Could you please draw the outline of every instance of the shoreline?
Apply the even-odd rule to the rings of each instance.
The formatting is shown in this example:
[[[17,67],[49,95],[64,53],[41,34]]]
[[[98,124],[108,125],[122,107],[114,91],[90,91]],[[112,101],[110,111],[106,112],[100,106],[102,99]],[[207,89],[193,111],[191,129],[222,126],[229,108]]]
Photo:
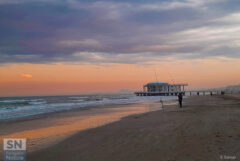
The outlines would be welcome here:
[[[41,150],[27,154],[30,161],[44,161],[48,160],[55,161],[61,161],[65,160],[74,161],[80,160],[87,161],[91,161],[95,160],[102,161],[110,160],[123,161],[121,160],[145,161],[149,160],[153,161],[180,160],[178,161],[203,160],[207,161],[220,160],[220,155],[235,156],[238,160],[240,157],[240,125],[239,127],[240,120],[239,116],[240,112],[240,103],[239,99],[230,99],[225,96],[193,96],[184,100],[184,104],[182,110],[175,106],[167,106],[164,110],[149,112],[142,114],[137,114],[125,117],[118,121],[99,127],[81,131],[63,140],[57,144]]]
[[[21,121],[35,119],[45,117],[45,116],[57,113],[66,112],[76,110],[87,110],[91,108],[98,108],[107,107],[127,105],[136,104],[140,104],[145,102],[149,102],[158,101],[160,100],[144,99],[150,97],[146,97],[135,99],[134,101],[134,97],[129,97],[128,99],[124,100],[127,97],[124,97],[120,99],[115,99],[118,101],[112,101],[114,100],[113,98],[110,102],[106,101],[102,101],[104,100],[104,98],[103,97],[101,102],[97,102],[93,103],[95,101],[84,101],[80,103],[78,102],[79,100],[67,100],[66,102],[70,101],[71,102],[72,101],[72,105],[63,105],[59,104],[59,106],[53,107],[52,108],[53,104],[47,104],[45,99],[42,97],[38,99],[21,98],[20,100],[3,100],[7,102],[15,101],[15,103],[20,101],[20,102],[24,101],[28,104],[34,104],[32,105],[33,107],[36,102],[36,106],[35,109],[31,109],[27,110],[23,108],[21,112],[21,107],[16,108],[15,106],[12,110],[4,111],[6,105],[3,106],[3,114],[1,110],[0,112],[0,124],[3,123]],[[39,104],[44,103],[43,107],[38,107],[39,103],[35,101],[39,101],[39,100],[43,101]],[[171,99],[166,99],[166,101],[172,101],[176,98],[169,98]],[[66,99],[69,99],[78,98],[76,95],[75,97],[70,97]],[[53,98],[56,100],[62,99],[60,98]],[[99,98],[95,98],[96,100]],[[106,98],[107,100],[110,98]],[[47,107],[50,106],[51,108]],[[28,108],[27,105],[26,108]],[[87,98],[90,99],[92,98]],[[51,98],[50,101],[51,103]]]
[[[46,117],[50,117],[52,115],[54,116],[55,114],[62,113],[78,111],[82,111],[87,110],[94,108],[105,108],[109,107],[122,106],[133,105],[142,104],[140,103],[125,103],[127,104],[122,103],[120,104],[116,104],[110,105],[112,104],[104,105],[92,106],[76,108],[71,109],[67,109],[59,111],[50,112],[46,113],[42,113],[33,115],[25,116],[16,118],[12,118],[1,120],[0,121],[0,125],[3,124],[8,123],[12,123],[22,121],[29,121],[37,119],[41,119]]]
[[[0,138],[1,142],[0,149],[2,153],[2,142],[3,138],[26,138],[29,140],[27,142],[28,152],[43,149],[62,141],[77,132],[101,126],[117,121],[126,116],[139,113],[143,113],[152,110],[159,110],[160,108],[158,102],[146,102],[144,103],[133,103],[113,105],[106,105],[99,107],[92,107],[81,109],[82,108],[65,111],[63,112],[49,113],[39,116],[35,116],[16,120],[12,120],[7,122],[0,122]]]

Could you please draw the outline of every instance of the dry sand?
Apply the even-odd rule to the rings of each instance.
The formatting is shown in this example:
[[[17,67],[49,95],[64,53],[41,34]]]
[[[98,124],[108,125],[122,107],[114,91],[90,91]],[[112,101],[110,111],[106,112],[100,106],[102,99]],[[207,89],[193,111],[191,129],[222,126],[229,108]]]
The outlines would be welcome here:
[[[56,145],[42,150],[31,153],[27,156],[28,161],[212,161],[221,160],[220,157],[230,158],[233,160],[240,160],[240,100],[232,97],[208,96],[194,96],[184,101],[184,108],[180,109],[175,106],[165,107],[164,111],[158,111],[126,117],[120,121],[116,122],[100,127],[80,132],[68,138]]]

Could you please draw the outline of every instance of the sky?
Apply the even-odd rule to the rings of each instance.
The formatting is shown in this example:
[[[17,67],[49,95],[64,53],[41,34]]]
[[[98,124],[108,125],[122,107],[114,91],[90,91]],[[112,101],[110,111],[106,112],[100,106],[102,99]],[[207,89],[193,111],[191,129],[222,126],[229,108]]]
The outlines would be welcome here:
[[[172,83],[189,83],[188,89],[215,88],[240,83],[240,0],[103,0],[99,1],[93,0],[0,0],[0,96],[50,95],[63,94],[76,94],[106,92],[116,92],[122,89],[141,90],[143,84],[157,80]]]

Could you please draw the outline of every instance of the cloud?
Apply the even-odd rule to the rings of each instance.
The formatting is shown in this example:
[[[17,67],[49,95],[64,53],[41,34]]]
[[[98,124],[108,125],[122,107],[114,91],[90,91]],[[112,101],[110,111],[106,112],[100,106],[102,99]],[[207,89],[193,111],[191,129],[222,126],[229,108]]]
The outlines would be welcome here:
[[[219,18],[215,20],[212,20],[216,22],[230,23],[234,23],[239,24],[240,22],[240,14],[238,11],[237,13],[233,13],[223,17]]]
[[[81,60],[83,62],[87,62],[97,64],[116,63],[125,63],[130,64],[143,63],[147,63],[153,61],[152,58],[154,55],[155,54],[150,52],[138,53],[128,53],[114,54],[98,52],[78,52],[73,54],[73,58],[77,60]],[[156,57],[154,61],[158,61],[161,59],[163,59],[163,57],[159,58],[160,57]]]
[[[81,46],[86,47],[101,48],[101,46],[100,42],[96,41],[98,40],[88,39],[84,39],[86,40],[63,40],[59,42],[59,45],[65,47],[76,47]]]
[[[55,2],[58,0],[0,0],[0,5],[7,4],[17,4],[31,2]]]
[[[31,74],[20,74],[20,77],[29,79],[33,77]]]
[[[160,3],[157,3],[140,5],[140,9],[147,10],[171,10],[179,8],[195,8],[204,6],[206,3],[215,2],[214,0],[210,1],[198,0],[189,0],[185,1],[172,1]]]
[[[6,1],[0,0],[0,63],[55,63],[60,62],[73,63],[146,63],[154,61],[164,61],[170,59],[192,59],[214,57],[239,58],[240,56],[237,52],[240,48],[239,42],[240,38],[236,33],[240,32],[240,24],[239,17],[240,1],[236,0],[156,0],[147,1],[135,0],[130,1],[126,0],[118,1],[114,0],[102,1],[54,0],[49,1],[43,0],[39,0],[33,3],[33,0],[21,0]]]

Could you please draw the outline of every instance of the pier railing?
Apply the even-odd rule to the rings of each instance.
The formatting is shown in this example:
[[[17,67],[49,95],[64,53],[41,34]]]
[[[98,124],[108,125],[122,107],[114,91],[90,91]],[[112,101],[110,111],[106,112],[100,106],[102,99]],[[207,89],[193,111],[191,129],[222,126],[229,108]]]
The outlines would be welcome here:
[[[153,92],[139,91],[134,93],[138,96],[176,96],[180,93],[182,93],[182,94],[187,96],[198,95],[224,95],[225,93],[225,91],[215,90],[191,90],[187,91],[179,91],[169,92],[171,91],[167,92]]]

